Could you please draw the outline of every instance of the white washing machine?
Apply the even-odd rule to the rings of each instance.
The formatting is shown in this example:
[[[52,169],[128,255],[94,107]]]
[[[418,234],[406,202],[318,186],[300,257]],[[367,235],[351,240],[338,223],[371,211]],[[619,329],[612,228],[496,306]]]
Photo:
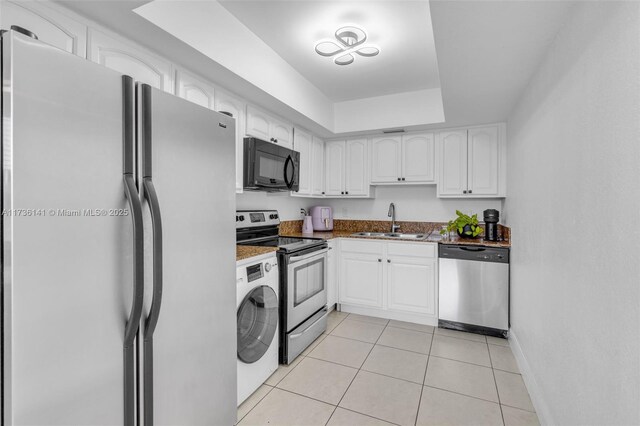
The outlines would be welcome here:
[[[278,366],[278,346],[279,342],[278,329],[278,293],[279,277],[276,257],[274,253],[237,262],[237,354],[238,406],[245,400],[274,373]]]

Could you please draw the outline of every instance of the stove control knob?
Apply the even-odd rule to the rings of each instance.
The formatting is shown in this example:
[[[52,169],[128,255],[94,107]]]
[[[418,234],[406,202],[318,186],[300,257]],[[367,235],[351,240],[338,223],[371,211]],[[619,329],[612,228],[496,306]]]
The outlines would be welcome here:
[[[272,269],[272,265],[268,262],[265,262],[264,267],[265,271],[268,272]]]
[[[240,221],[244,221],[245,217],[242,215],[239,217]]]
[[[278,219],[278,214],[274,214],[274,219]]]

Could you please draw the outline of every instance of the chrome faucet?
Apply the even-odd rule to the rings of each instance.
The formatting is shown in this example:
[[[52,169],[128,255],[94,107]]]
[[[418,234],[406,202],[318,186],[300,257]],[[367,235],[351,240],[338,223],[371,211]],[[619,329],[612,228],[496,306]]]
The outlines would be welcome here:
[[[388,217],[391,217],[391,233],[395,233],[399,230],[400,226],[395,223],[395,206],[393,202],[389,204]]]

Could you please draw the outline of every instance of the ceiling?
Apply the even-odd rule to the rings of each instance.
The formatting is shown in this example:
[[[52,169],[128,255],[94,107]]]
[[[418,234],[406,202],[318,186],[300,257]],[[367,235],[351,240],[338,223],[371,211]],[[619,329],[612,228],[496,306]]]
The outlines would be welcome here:
[[[335,1],[323,0],[291,1],[225,0],[219,2],[251,31],[331,100],[337,102],[440,87],[437,63],[428,1],[422,0],[400,1]],[[349,24],[358,26],[367,32],[367,44],[372,43],[380,49],[380,55],[371,58],[357,56],[352,65],[338,66],[329,58],[318,55],[314,49],[317,42],[326,39],[335,39],[334,33],[337,29]]]
[[[409,130],[428,129],[506,121],[554,39],[576,2],[524,0],[520,1],[473,1],[431,0],[429,6],[435,43],[445,117],[445,123],[433,124],[417,119],[403,127]],[[168,33],[131,10],[148,3],[148,0],[127,1],[105,0],[86,1],[80,0],[55,0],[68,8],[101,24],[157,52],[168,59],[204,76],[211,76],[215,82],[234,91],[241,96],[323,137],[336,136],[335,130],[323,125],[312,115],[302,113],[275,93],[266,91],[261,86],[234,73],[223,63],[216,62],[174,35]],[[404,61],[391,70],[396,80],[402,80],[411,73],[411,67]],[[287,3],[288,8],[298,9],[300,3],[309,2],[316,6],[323,4],[332,5],[332,1],[293,0]],[[359,3],[389,8],[393,4],[405,2],[367,0]],[[327,72],[336,73],[360,65],[355,63],[344,68],[331,64]],[[381,54],[377,57],[363,59],[360,63],[384,58],[387,50],[381,40]],[[318,77],[336,85],[341,84],[342,76]],[[260,7],[276,4],[280,7],[286,2],[263,0]],[[366,90],[386,90],[399,82],[394,81],[383,87],[370,87]],[[279,29],[284,34],[293,34],[281,23]],[[264,20],[277,28],[275,17]],[[345,135],[368,133],[364,130],[340,134]],[[297,38],[291,35],[292,45],[297,43]],[[224,11],[235,8],[225,4]],[[313,47],[315,37],[308,36]],[[178,0],[186,6],[190,1]],[[176,13],[175,20],[180,22],[180,16]],[[359,73],[358,78],[362,79],[366,76]],[[312,56],[314,60],[326,59]],[[245,0],[239,0],[239,8]],[[190,22],[182,22],[186,28]],[[369,132],[380,127],[371,127]],[[237,46],[240,53],[243,46]]]

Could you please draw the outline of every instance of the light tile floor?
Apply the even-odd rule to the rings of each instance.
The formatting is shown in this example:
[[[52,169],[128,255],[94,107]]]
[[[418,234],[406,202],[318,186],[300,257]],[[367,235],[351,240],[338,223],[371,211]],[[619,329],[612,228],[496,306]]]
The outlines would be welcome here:
[[[238,409],[238,426],[253,425],[297,426],[318,425],[347,426],[374,425],[538,425],[538,419],[510,348],[506,340],[404,322],[335,312],[330,313],[326,334],[321,336],[289,366],[282,366],[252,395]]]

